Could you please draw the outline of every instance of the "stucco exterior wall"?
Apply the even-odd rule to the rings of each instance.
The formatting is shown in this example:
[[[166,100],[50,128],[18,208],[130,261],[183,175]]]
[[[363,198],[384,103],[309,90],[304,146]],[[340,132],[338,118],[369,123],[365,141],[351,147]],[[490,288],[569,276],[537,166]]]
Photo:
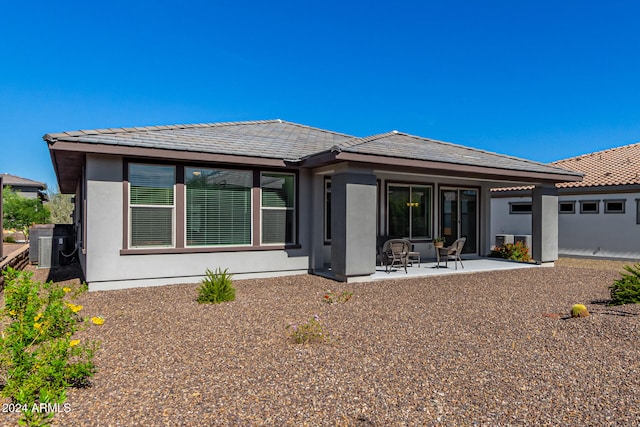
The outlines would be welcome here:
[[[142,255],[120,254],[123,247],[123,186],[122,181],[123,161],[121,157],[96,155],[88,155],[86,164],[87,190],[87,206],[86,277],[90,290],[114,289],[138,286],[148,286],[178,283],[196,283],[203,277],[206,269],[226,268],[238,278],[306,273],[309,267],[309,227],[298,226],[300,249],[282,250],[267,250],[236,252],[149,254]],[[306,197],[299,197],[299,220],[304,223],[310,215],[310,208]],[[301,196],[311,191],[309,177],[303,172],[298,182]]]
[[[635,193],[620,193],[569,195],[559,195],[559,202],[576,201],[575,213],[558,213],[558,251],[560,255],[614,258],[640,259],[640,224],[637,224],[637,201],[640,197],[640,192]],[[496,234],[531,234],[531,214],[509,214],[509,202],[531,202],[529,197],[513,197],[511,198],[493,198],[491,202],[492,210],[491,235],[494,240]],[[604,200],[625,200],[625,213],[605,213]],[[580,213],[579,200],[599,200],[599,213]]]

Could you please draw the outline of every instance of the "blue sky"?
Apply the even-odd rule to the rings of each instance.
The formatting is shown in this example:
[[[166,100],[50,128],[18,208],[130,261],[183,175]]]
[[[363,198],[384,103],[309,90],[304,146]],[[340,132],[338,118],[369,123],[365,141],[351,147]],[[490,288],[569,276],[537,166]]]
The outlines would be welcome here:
[[[5,1],[0,18],[0,171],[57,185],[43,134],[80,129],[270,119],[281,119],[359,136],[363,136],[395,130],[545,162],[640,141],[640,3],[635,1],[401,1],[390,2],[340,1],[145,1]]]

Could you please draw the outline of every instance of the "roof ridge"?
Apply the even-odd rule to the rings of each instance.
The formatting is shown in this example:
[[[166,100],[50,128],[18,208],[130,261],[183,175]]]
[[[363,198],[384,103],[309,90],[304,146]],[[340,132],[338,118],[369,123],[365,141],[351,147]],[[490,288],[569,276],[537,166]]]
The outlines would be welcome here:
[[[621,146],[608,148],[608,149],[601,150],[583,154],[577,156],[561,159],[554,161],[549,164],[555,164],[563,162],[576,160],[591,156],[598,154],[602,154],[614,151],[618,151],[623,149],[627,149],[636,146],[640,146],[640,141],[635,143],[628,144]]]
[[[339,150],[343,148],[352,147],[369,142],[398,133],[396,130],[389,132],[362,137],[354,137],[349,140],[343,142],[332,147],[332,150]]]
[[[90,135],[140,132],[147,132],[171,130],[199,128],[208,128],[232,126],[277,123],[283,123],[307,129],[311,129],[324,132],[330,134],[349,137],[354,136],[342,133],[296,123],[279,119],[268,119],[266,120],[240,121],[184,124],[162,125],[155,125],[136,127],[110,128],[94,129],[88,129],[55,133],[47,133],[42,138],[50,142],[62,137],[70,137]]]
[[[355,136],[343,133],[311,126],[293,122],[287,121],[288,120],[274,119],[276,120],[272,120],[280,123],[284,123],[295,126],[307,129],[310,129],[330,134],[349,137],[356,138]],[[266,122],[270,122],[268,121],[263,121]]]
[[[45,183],[27,178],[7,173],[1,173],[0,175],[8,177],[15,178],[35,184],[45,185]],[[3,181],[3,185],[7,183]]]
[[[494,152],[473,147],[466,146],[446,141],[443,141],[415,135],[404,132],[394,130],[389,132],[374,135],[367,137],[359,138],[358,141],[347,141],[337,146],[338,148],[347,147],[351,147],[385,137],[393,135],[401,135],[422,141],[426,141],[442,145],[452,146],[467,150],[473,151],[481,153],[500,156],[529,163],[535,165],[543,165],[552,167],[556,169],[563,169],[554,165],[550,165],[546,163],[538,162],[514,156]]]
[[[78,136],[104,134],[127,133],[145,131],[156,131],[210,127],[233,126],[237,125],[256,124],[273,123],[278,122],[282,123],[284,121],[277,119],[270,120],[239,121],[229,122],[198,123],[188,124],[156,125],[134,127],[114,128],[88,129],[45,134],[43,138],[48,141],[49,140],[64,136]]]

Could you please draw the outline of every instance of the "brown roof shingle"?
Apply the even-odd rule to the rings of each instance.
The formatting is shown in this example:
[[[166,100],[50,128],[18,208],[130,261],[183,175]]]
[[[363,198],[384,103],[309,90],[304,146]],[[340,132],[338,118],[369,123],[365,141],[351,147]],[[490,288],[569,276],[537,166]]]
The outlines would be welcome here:
[[[584,173],[583,181],[578,182],[565,182],[556,184],[556,188],[577,188],[634,185],[640,185],[640,143],[627,145],[556,161],[549,164],[564,169]],[[491,191],[498,192],[531,190],[533,186],[517,186],[519,187],[495,188]]]
[[[575,157],[557,161],[550,164],[561,168],[585,173],[585,175],[582,182],[570,182],[557,184],[558,188],[592,187],[597,186],[611,186],[640,184],[640,143],[637,143],[582,155]]]

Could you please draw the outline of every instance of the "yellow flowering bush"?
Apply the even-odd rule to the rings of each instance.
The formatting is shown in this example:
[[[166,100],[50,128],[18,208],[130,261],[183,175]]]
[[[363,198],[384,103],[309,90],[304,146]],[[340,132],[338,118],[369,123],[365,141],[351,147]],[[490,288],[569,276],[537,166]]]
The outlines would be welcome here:
[[[104,324],[105,320],[103,317],[99,316],[95,316],[90,318],[91,322],[96,325],[100,325]]]
[[[84,308],[65,300],[76,296],[84,290],[80,289],[73,293],[69,287],[61,287],[52,282],[40,283],[32,280],[32,273],[9,269],[5,273],[4,306],[0,308],[0,323],[6,325],[0,336],[0,370],[5,376],[4,386],[0,391],[0,397],[9,398],[22,408],[20,424],[31,426],[49,425],[55,412],[38,411],[39,404],[63,404],[66,399],[66,389],[71,386],[85,385],[96,370],[92,359],[99,343],[92,341],[85,343],[73,338],[74,333],[80,330],[81,326],[88,323],[88,319],[82,319],[77,314]]]

